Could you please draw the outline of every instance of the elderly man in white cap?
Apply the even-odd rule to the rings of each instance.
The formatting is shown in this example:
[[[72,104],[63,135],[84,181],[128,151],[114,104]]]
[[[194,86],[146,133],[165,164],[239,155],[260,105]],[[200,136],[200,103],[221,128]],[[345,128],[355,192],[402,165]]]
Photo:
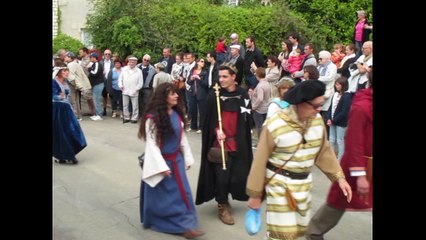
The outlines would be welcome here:
[[[232,64],[236,67],[238,71],[237,73],[236,82],[240,85],[242,81],[243,75],[244,61],[240,54],[240,51],[242,46],[240,45],[231,45],[230,47],[229,45],[230,51],[230,59],[225,63],[229,63]]]
[[[143,85],[142,71],[138,68],[136,68],[137,58],[132,55],[128,57],[128,67],[124,68],[121,73],[118,80],[118,85],[122,91],[123,101],[123,112],[124,118],[123,123],[131,122],[132,123],[137,123],[139,112],[138,100],[139,96],[139,91]],[[132,116],[130,116],[129,111],[129,99],[132,104]]]
[[[225,59],[225,61],[229,61],[232,57],[231,52],[230,54],[231,49],[230,46],[235,45],[236,45],[240,46],[239,51],[239,55],[240,55],[242,59],[244,59],[245,53],[245,49],[243,45],[239,43],[239,37],[237,33],[233,33],[230,35],[231,41],[231,42],[227,48],[227,55]]]

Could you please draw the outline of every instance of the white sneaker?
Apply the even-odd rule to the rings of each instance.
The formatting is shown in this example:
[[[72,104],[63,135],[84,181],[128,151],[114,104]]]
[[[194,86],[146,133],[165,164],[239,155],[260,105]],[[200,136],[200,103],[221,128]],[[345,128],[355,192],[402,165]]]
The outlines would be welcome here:
[[[197,134],[201,134],[202,132],[202,130],[197,130],[196,132]]]
[[[103,120],[103,118],[97,115],[92,118],[91,119],[91,120],[96,121]]]

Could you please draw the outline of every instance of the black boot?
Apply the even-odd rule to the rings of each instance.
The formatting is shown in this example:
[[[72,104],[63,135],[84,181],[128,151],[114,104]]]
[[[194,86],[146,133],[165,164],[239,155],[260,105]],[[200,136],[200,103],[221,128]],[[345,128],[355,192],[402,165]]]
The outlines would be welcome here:
[[[56,159],[55,157],[54,161],[57,163],[61,164],[65,164],[66,162],[66,160],[60,159]]]

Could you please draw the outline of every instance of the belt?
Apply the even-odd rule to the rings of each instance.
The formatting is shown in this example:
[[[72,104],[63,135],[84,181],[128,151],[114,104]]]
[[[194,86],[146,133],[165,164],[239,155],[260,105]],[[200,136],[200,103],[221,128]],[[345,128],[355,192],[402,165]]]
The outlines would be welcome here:
[[[275,172],[276,170],[278,174],[294,179],[305,179],[309,176],[310,172],[306,172],[300,173],[293,172],[283,169],[277,171],[279,168],[274,166],[269,162],[268,162],[266,167],[272,171],[274,171]]]

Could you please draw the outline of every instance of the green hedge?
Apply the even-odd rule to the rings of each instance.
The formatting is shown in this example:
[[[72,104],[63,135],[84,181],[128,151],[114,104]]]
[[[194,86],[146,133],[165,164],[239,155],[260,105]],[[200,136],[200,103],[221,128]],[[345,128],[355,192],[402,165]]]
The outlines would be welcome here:
[[[83,47],[83,44],[77,39],[73,38],[70,36],[63,33],[59,33],[53,41],[53,47],[52,45],[53,54],[55,54],[61,49],[66,49],[67,51],[71,51],[78,55],[79,49]]]
[[[94,12],[87,17],[88,31],[93,35],[93,43],[100,49],[110,48],[114,52],[118,52],[122,58],[132,53],[139,58],[146,53],[150,54],[154,60],[159,58],[163,47],[170,47],[173,53],[191,51],[203,57],[208,50],[213,50],[219,37],[224,36],[229,38],[230,33],[237,32],[243,45],[246,37],[253,35],[257,38],[257,46],[263,51],[264,55],[277,54],[281,49],[281,41],[294,31],[299,32],[302,37],[302,42],[310,41],[314,43],[317,49],[332,49],[333,44],[339,42],[347,43],[351,39],[351,35],[356,18],[355,11],[367,6],[371,6],[371,0],[364,1],[358,0],[349,1],[327,0],[281,0],[273,1],[274,7],[265,7],[254,1],[235,7],[217,4],[218,1],[198,0],[103,0],[92,0],[95,7]],[[356,2],[363,2],[368,3],[361,6]]]

